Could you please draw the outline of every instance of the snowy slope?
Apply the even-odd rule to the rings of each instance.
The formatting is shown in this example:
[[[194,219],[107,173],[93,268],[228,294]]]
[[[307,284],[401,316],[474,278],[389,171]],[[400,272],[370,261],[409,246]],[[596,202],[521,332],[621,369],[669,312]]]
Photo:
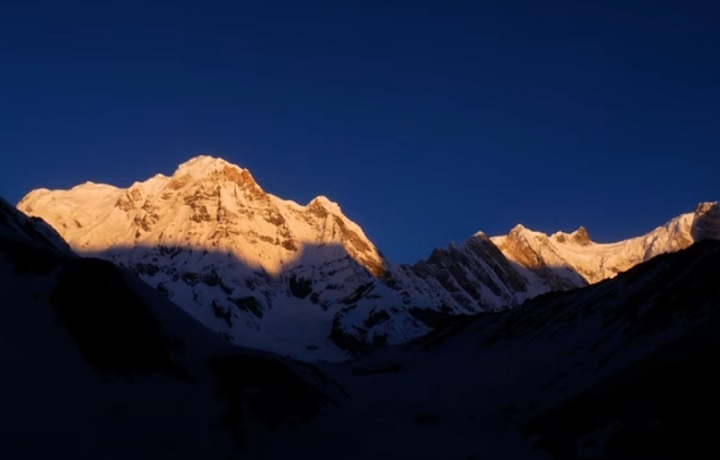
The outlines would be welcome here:
[[[499,247],[508,259],[532,270],[550,269],[562,277],[572,277],[578,274],[591,284],[609,278],[657,255],[675,251],[688,247],[695,241],[720,238],[720,205],[716,203],[700,203],[693,212],[680,215],[645,235],[614,243],[602,244],[593,242],[583,227],[571,233],[558,232],[550,236],[530,230],[520,225],[511,230],[507,236],[493,237],[492,241]]]
[[[302,344],[322,351],[333,348],[327,345],[332,316],[327,305],[351,295],[356,287],[383,273],[385,262],[357,225],[345,218],[336,204],[321,196],[304,206],[266,194],[246,170],[211,157],[201,156],[180,165],[172,177],[158,175],[125,190],[106,185],[87,183],[66,191],[35,190],[18,205],[24,212],[45,216],[77,252],[87,255],[99,255],[129,267],[151,285],[166,293],[194,316],[231,339],[245,345],[274,344],[268,348],[284,351]],[[310,296],[309,286],[321,282]]]
[[[0,198],[0,322],[2,326],[0,355],[0,440],[5,458],[43,458],[54,457],[91,459],[164,458],[257,458],[265,443],[298,422],[316,417],[328,404],[343,398],[341,389],[311,367],[262,352],[233,348],[135,277],[104,260],[77,258],[54,232],[41,222],[27,218]]]
[[[353,353],[386,344],[396,344],[424,334],[451,315],[504,310],[544,292],[575,288],[628,268],[655,254],[684,247],[692,241],[693,215],[680,217],[675,225],[679,230],[658,236],[650,233],[641,244],[596,245],[579,240],[576,234],[547,236],[518,227],[505,237],[489,238],[480,232],[459,245],[434,250],[428,258],[413,265],[396,265],[384,258],[358,225],[343,215],[339,205],[319,196],[304,206],[266,193],[246,170],[218,158],[199,156],[179,166],[171,177],[158,175],[125,189],[89,182],[67,190],[34,190],[17,205],[23,212],[41,217],[54,227],[78,253],[105,258],[127,267],[203,323],[236,344],[261,348],[313,360],[343,360]],[[710,224],[704,233],[716,238],[720,231]],[[697,215],[718,213],[712,206]]]
[[[386,261],[357,225],[344,216],[338,205],[321,196],[304,206],[268,194],[255,182],[248,171],[217,158],[199,156],[179,166],[171,177],[158,175],[125,189],[100,184],[86,183],[65,191],[34,190],[17,205],[25,213],[44,217],[80,254],[100,256],[126,266],[205,324],[237,344],[258,347],[312,359],[345,359],[348,350],[358,351],[374,344],[398,343],[427,332],[434,324],[434,316],[502,309],[549,287],[527,270],[518,271],[510,266],[487,238],[475,238],[460,247],[440,251],[425,263],[414,266],[396,266]]]

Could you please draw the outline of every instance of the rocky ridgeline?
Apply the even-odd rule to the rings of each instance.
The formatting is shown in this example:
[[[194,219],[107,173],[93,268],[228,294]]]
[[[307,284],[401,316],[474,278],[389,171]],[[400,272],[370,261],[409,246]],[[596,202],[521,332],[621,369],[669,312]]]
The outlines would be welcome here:
[[[303,206],[265,192],[248,171],[218,158],[199,156],[179,166],[171,177],[158,175],[124,189],[89,182],[67,190],[34,190],[17,207],[30,215],[42,217],[64,237],[76,252],[104,257],[130,269],[206,325],[234,342],[315,359],[339,359],[374,346],[405,341],[428,331],[449,316],[507,309],[544,292],[570,289],[611,277],[657,254],[687,247],[695,240],[720,237],[718,204],[707,203],[642,237],[611,244],[594,244],[583,227],[569,234],[561,232],[548,236],[517,225],[507,236],[490,238],[480,232],[461,244],[434,250],[428,258],[413,265],[396,265],[385,259],[358,225],[346,217],[336,203],[319,196]]]

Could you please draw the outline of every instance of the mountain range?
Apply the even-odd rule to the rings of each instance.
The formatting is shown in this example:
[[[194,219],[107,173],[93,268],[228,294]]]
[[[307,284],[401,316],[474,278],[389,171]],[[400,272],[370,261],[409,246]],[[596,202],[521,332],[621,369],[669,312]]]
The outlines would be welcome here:
[[[340,206],[322,195],[303,205],[274,196],[261,188],[249,171],[218,158],[199,156],[180,165],[171,177],[158,175],[125,188],[88,182],[66,190],[35,189],[22,199],[17,207],[28,215],[39,217],[58,231],[76,253],[105,259],[124,266],[211,329],[235,344],[260,348],[311,360],[340,360],[382,345],[397,344],[422,335],[455,316],[507,310],[545,292],[570,290],[610,278],[658,255],[683,249],[697,241],[720,238],[720,204],[702,202],[691,212],[683,214],[642,236],[610,244],[593,243],[584,227],[570,233],[541,234],[519,225],[503,236],[489,237],[480,231],[460,244],[433,250],[428,258],[411,265],[393,263],[367,238],[362,229],[343,214]]]
[[[300,456],[319,459],[422,458],[524,460],[602,458],[716,458],[713,418],[720,409],[717,374],[712,366],[720,350],[720,242],[703,239],[673,253],[660,254],[610,278],[582,288],[544,293],[509,309],[454,316],[421,337],[399,345],[379,349],[348,362],[312,365],[276,354],[234,346],[207,329],[127,269],[100,258],[77,256],[53,229],[39,218],[28,217],[0,198],[0,293],[3,330],[0,373],[0,439],[7,456],[32,458],[61,455],[76,458],[203,458],[276,459]],[[696,237],[717,229],[713,206],[701,206],[691,228]]]

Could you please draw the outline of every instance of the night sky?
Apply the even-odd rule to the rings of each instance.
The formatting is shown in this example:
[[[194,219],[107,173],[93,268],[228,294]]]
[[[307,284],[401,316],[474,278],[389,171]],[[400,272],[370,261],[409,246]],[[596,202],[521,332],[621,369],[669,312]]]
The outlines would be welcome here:
[[[718,2],[446,1],[243,1],[227,2],[147,1],[11,1],[3,1],[0,22],[0,195],[14,203],[34,187],[67,188],[88,180],[125,186],[158,173],[171,174],[176,165],[200,153],[215,155],[249,169],[265,191],[303,203],[322,193],[338,203],[392,261],[411,262],[452,241],[459,242],[480,229],[491,235],[505,233],[518,222],[546,233],[585,225],[595,241],[610,241],[646,232],[703,201],[720,200],[720,7]]]

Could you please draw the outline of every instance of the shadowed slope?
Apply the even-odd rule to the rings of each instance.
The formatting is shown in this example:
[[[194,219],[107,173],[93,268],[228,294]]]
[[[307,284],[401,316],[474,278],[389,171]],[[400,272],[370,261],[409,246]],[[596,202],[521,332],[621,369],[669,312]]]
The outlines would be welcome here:
[[[150,312],[148,308],[126,283],[117,267],[106,261],[95,259],[74,259],[66,263],[58,273],[56,284],[50,300],[59,320],[73,337],[88,364],[98,372],[109,373],[128,378],[134,375],[146,375],[156,372],[191,381],[190,373],[181,367],[171,356],[170,349],[185,346],[182,342],[170,338],[163,334],[160,323]]]

